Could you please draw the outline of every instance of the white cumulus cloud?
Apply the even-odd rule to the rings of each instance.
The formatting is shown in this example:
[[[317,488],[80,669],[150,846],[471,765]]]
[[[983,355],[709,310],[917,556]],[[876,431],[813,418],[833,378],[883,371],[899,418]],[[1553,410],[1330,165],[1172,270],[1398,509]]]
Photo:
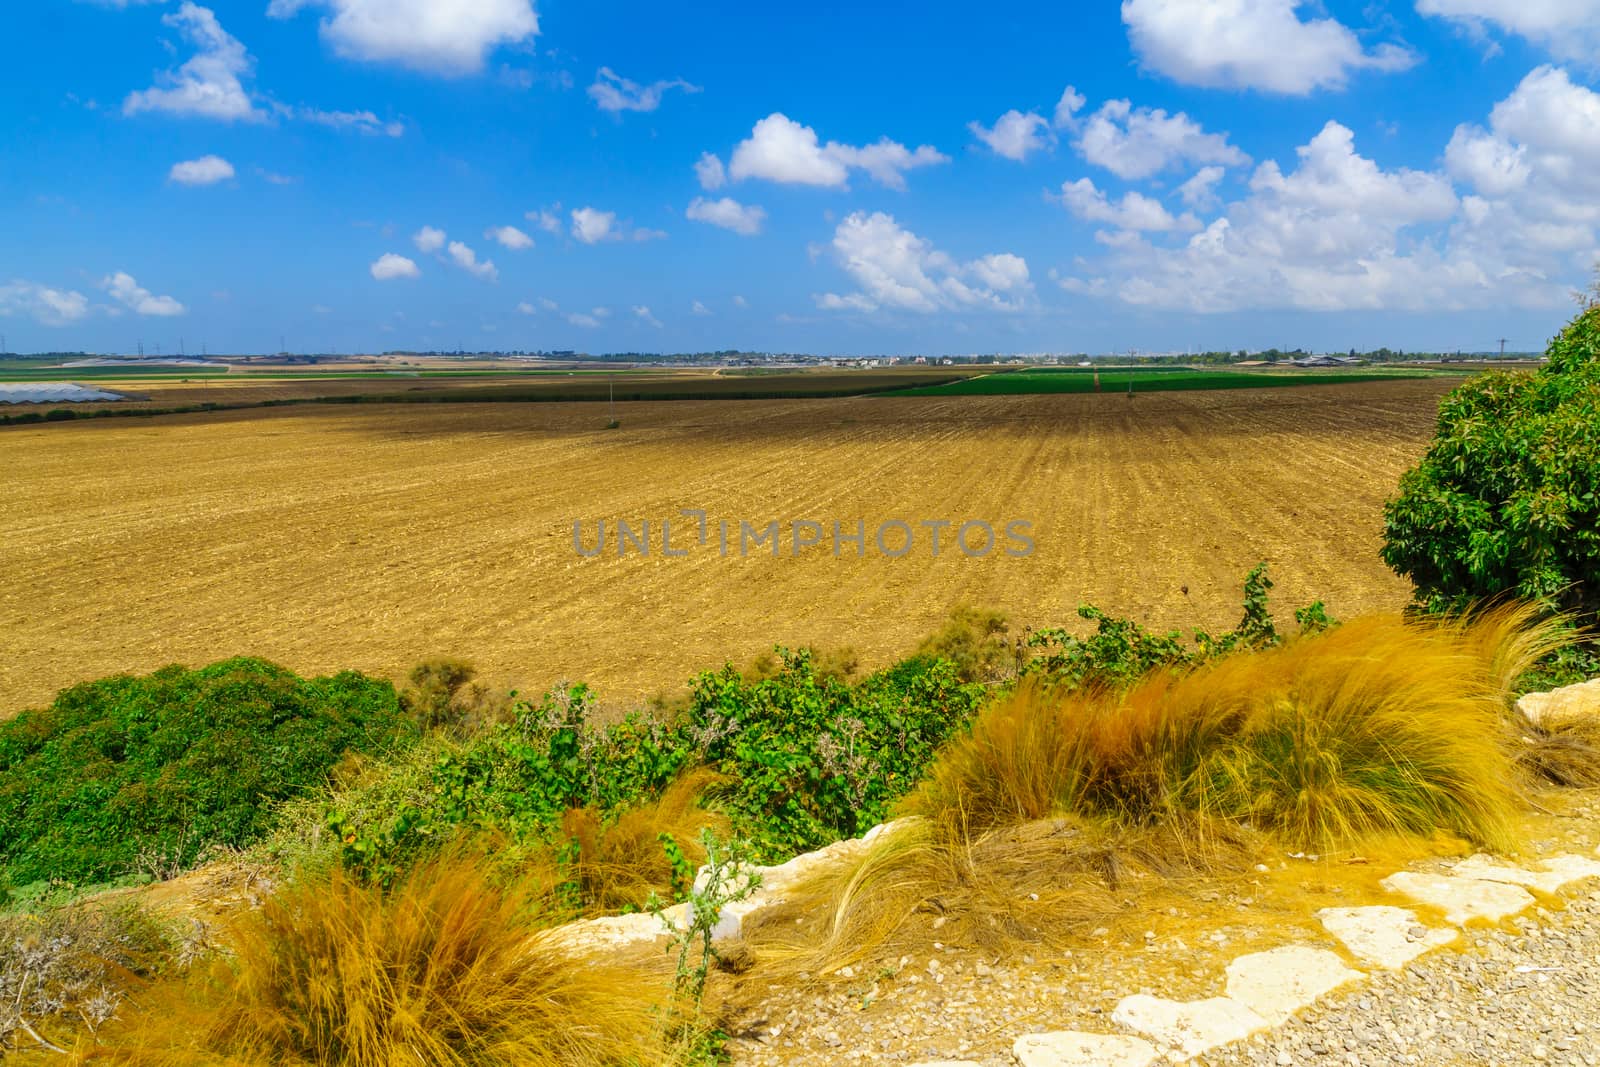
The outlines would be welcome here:
[[[694,167],[697,179],[702,189],[712,191],[720,188],[726,182],[726,175],[724,167],[719,157],[711,153],[707,152],[702,154]]]
[[[421,272],[414,261],[404,256],[393,253],[385,253],[370,265],[369,269],[372,277],[377,280],[384,281],[398,279],[414,279],[420,276]]]
[[[169,180],[180,184],[191,185],[208,185],[231,179],[235,176],[235,168],[226,160],[212,153],[199,158],[174,164],[169,171]]]
[[[185,314],[187,308],[171,296],[157,296],[140,286],[132,275],[119,271],[102,279],[101,286],[115,300],[136,313],[144,316],[167,317]]]
[[[1162,232],[1186,229],[1199,229],[1199,223],[1191,214],[1176,218],[1159,201],[1136,191],[1127,191],[1119,201],[1113,201],[1088,178],[1081,178],[1074,182],[1064,183],[1061,192],[1062,202],[1072,214],[1087,221],[1105,224],[1121,230]]]
[[[122,109],[126,116],[151,111],[224,120],[264,121],[266,112],[256,107],[241,81],[252,74],[253,61],[242,44],[223,29],[212,10],[186,0],[177,11],[163,16],[163,23],[178,30],[182,37],[194,47],[197,53],[173,71],[158,73],[156,86],[129,94]]]
[[[844,294],[826,293],[815,297],[819,309],[870,311],[882,308],[928,313],[943,310],[985,309],[1011,311],[1027,305],[1034,294],[1025,260],[1009,253],[993,254],[961,264],[927,240],[900,226],[892,216],[882,213],[855,212],[839,223],[831,246],[838,264],[860,287],[858,292]]]
[[[1116,242],[1104,272],[1098,277],[1066,279],[1062,285],[1072,291],[1111,295],[1133,305],[1200,312],[1258,309],[1339,310],[1438,310],[1465,307],[1500,286],[1488,264],[1465,246],[1452,247],[1441,231],[1464,206],[1442,174],[1404,169],[1386,170],[1356,152],[1350,129],[1330,121],[1311,141],[1297,149],[1298,165],[1287,173],[1274,161],[1263,162],[1251,177],[1248,196],[1227,205],[1222,215],[1178,247],[1160,247],[1141,237]]]
[[[1593,64],[1600,53],[1600,0],[1418,0],[1416,7],[1419,13],[1453,20],[1478,33],[1483,33],[1491,25],[1531,41],[1563,59]]]
[[[949,158],[927,144],[912,150],[885,137],[873,144],[857,147],[834,142],[820,143],[816,131],[775,112],[756,123],[750,136],[735,148],[726,172],[735,180],[757,178],[782,183],[844,188],[852,170],[862,170],[880,184],[897,190],[905,187],[904,173],[910,169],[947,162]]]
[[[571,211],[571,233],[574,238],[583,243],[592,245],[606,240],[618,239],[620,235],[615,231],[616,213],[602,210],[587,206]]]
[[[447,237],[445,231],[425,225],[414,234],[412,238],[414,245],[419,251],[429,254],[436,253],[444,247]]]
[[[989,128],[976,121],[968,122],[968,128],[972,135],[1000,157],[1022,162],[1030,154],[1048,147],[1052,140],[1051,123],[1042,116],[1032,112],[1024,113],[1013,109],[1004,113]]]
[[[1249,157],[1228,142],[1226,134],[1209,133],[1182,112],[1170,115],[1162,109],[1134,108],[1127,99],[1108,100],[1085,121],[1074,144],[1086,160],[1126,179],[1142,179],[1183,164],[1219,164],[1232,167],[1249,163]]]
[[[61,290],[25,280],[15,280],[0,285],[0,316],[24,315],[45,326],[65,326],[81,320],[89,313],[89,301],[83,294],[73,290]]]
[[[1385,42],[1368,51],[1351,29],[1332,18],[1302,18],[1298,9],[1313,6],[1298,0],[1123,0],[1121,12],[1134,49],[1145,67],[1185,84],[1216,88],[1249,89],[1299,96],[1317,89],[1342,89],[1353,70],[1398,71],[1414,66],[1418,57],[1403,46]]]
[[[689,205],[686,211],[686,218],[723,228],[745,236],[759,235],[766,216],[765,210],[759,206],[744,205],[728,197],[713,200],[697,197]]]
[[[497,227],[491,227],[485,231],[484,238],[495,241],[510,250],[524,250],[534,247],[534,241],[528,234],[513,226],[506,225]]]
[[[425,72],[452,76],[476,73],[484,68],[487,54],[501,46],[525,42],[539,34],[539,23],[531,0],[272,0],[267,13],[273,17],[288,18],[308,7],[327,11],[320,23],[321,37],[341,56],[364,61],[390,62]]]
[[[498,272],[494,262],[487,260],[479,261],[474,250],[463,242],[453,241],[447,245],[447,251],[450,258],[456,265],[478,277],[486,280],[495,281],[498,277]]]

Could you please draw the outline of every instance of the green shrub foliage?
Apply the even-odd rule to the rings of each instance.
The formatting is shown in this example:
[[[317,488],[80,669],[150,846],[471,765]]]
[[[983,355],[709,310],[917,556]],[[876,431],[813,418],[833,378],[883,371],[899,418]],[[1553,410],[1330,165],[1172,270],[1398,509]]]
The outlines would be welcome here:
[[[437,761],[428,787],[393,809],[376,813],[357,791],[334,799],[326,822],[341,842],[345,863],[383,881],[394,877],[417,855],[462,831],[484,833],[511,842],[569,847],[561,838],[560,817],[572,808],[589,807],[614,815],[652,799],[685,770],[704,765],[716,771],[722,783],[709,800],[733,818],[735,831],[764,859],[781,858],[863,832],[885,819],[893,802],[911,789],[941,743],[971,718],[985,690],[959,680],[956,665],[942,659],[914,658],[850,684],[814,663],[811,651],[776,649],[782,667],[766,677],[747,677],[731,666],[696,677],[687,709],[669,724],[640,714],[603,727],[589,722],[594,697],[585,685],[557,687],[538,702],[519,705],[514,722],[493,727]]]
[[[1592,622],[1600,611],[1600,307],[1588,307],[1547,347],[1548,364],[1535,373],[1482,374],[1451,393],[1442,404],[1434,440],[1420,464],[1402,477],[1399,496],[1386,505],[1384,561],[1415,584],[1418,606],[1431,611],[1455,610],[1485,598],[1511,593]]]
[[[64,689],[47,709],[26,712],[0,726],[0,874],[17,885],[49,877],[94,882],[142,867],[167,872],[189,866],[211,846],[244,846],[268,829],[271,803],[323,784],[328,772],[348,751],[380,751],[411,735],[391,684],[350,672],[308,681],[266,661],[238,657],[194,671],[171,665],[145,677],[119,676]]]

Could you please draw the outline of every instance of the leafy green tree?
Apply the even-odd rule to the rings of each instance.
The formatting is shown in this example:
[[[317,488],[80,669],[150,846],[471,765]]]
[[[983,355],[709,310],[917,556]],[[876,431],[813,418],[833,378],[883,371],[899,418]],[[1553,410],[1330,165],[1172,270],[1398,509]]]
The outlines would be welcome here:
[[[1548,345],[1548,364],[1534,373],[1483,373],[1452,392],[1443,402],[1433,443],[1419,465],[1402,476],[1399,496],[1386,504],[1384,561],[1415,584],[1417,605],[1428,611],[1457,610],[1484,598],[1512,593],[1592,622],[1600,611],[1600,307],[1589,305]]]

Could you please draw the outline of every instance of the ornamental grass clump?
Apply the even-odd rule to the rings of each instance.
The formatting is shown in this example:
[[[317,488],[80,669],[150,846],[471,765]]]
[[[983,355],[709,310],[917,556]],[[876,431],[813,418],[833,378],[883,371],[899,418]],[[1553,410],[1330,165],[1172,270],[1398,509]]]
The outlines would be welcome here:
[[[983,711],[969,733],[945,747],[905,810],[962,837],[1065,813],[1131,826],[1198,817],[1269,832],[1291,847],[1323,851],[1376,835],[1453,835],[1480,846],[1505,847],[1528,780],[1518,767],[1528,724],[1511,709],[1511,683],[1560,640],[1560,622],[1537,622],[1534,609],[1512,604],[1441,624],[1377,615],[1293,640],[1282,646],[1226,656],[1189,671],[1156,670],[1125,689],[1097,688],[1067,690],[1031,680]]]
[[[230,954],[143,999],[129,1029],[95,1055],[106,1062],[161,1065],[217,1064],[376,1067],[423,1063],[459,1067],[515,1064],[580,1066],[667,1061],[662,1026],[671,991],[670,975],[660,962],[625,964],[588,958],[550,940],[544,928],[550,903],[535,879],[500,886],[485,875],[480,858],[461,852],[423,862],[389,891],[350,878],[339,869],[291,886],[243,920],[230,938]]]

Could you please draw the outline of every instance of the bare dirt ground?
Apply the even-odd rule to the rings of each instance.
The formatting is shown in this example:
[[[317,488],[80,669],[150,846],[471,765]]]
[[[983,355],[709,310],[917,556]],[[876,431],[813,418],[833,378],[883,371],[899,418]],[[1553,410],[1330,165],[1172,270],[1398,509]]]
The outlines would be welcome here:
[[[1270,561],[1279,616],[1319,596],[1338,617],[1404,605],[1408,587],[1378,560],[1382,503],[1425,448],[1447,382],[1403,381],[1322,388],[1124,395],[618,403],[619,430],[605,430],[605,404],[423,405],[287,409],[0,429],[0,715],[46,702],[59,687],[108,674],[252,653],[308,673],[353,668],[394,677],[429,654],[472,659],[490,681],[534,691],[562,678],[587,680],[619,704],[680,684],[698,669],[747,660],[775,642],[854,646],[868,667],[904,654],[959,601],[1003,608],[1017,627],[1070,623],[1083,600],[1161,626],[1236,622],[1243,574],[1260,559]],[[828,549],[739,558],[683,541],[687,519],[673,533],[686,558],[661,558],[658,524],[688,507],[728,521],[841,523],[938,520],[1031,521],[1034,554],[968,558],[948,545],[933,559],[923,530],[914,551],[900,559]],[[589,546],[599,519],[653,523],[654,554],[582,558],[573,551],[573,521],[582,519]]]

